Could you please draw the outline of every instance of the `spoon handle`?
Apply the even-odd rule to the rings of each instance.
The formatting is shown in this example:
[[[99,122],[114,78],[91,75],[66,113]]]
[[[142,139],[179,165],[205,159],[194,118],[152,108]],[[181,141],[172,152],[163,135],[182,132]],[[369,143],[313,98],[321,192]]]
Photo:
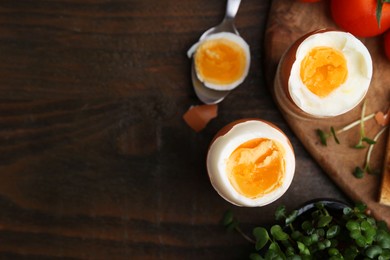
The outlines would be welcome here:
[[[236,15],[240,5],[241,1],[242,0],[228,0],[227,3],[226,10],[225,19],[229,19],[233,20]]]

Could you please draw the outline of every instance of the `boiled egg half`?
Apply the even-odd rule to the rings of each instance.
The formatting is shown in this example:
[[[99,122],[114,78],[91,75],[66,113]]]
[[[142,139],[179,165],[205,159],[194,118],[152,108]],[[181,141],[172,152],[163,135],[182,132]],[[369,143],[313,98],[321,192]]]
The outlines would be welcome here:
[[[293,179],[295,168],[295,158],[292,146],[285,134],[278,128],[269,122],[257,119],[242,119],[234,122],[221,129],[211,143],[207,156],[207,170],[212,185],[221,197],[233,204],[240,206],[254,207],[266,205],[276,200],[286,192],[290,185]]]
[[[214,90],[221,91],[232,90],[242,83],[246,77],[248,73],[250,65],[250,53],[248,44],[238,35],[228,32],[220,32],[209,36],[193,45],[187,53],[188,57],[193,57],[196,74],[199,80],[207,87]]]
[[[369,52],[363,43],[350,33],[338,31],[325,31],[312,34],[305,38],[297,48],[288,81],[288,90],[291,98],[297,106],[305,112],[312,115],[323,117],[336,116],[344,113],[350,110],[360,103],[368,91],[372,76],[373,71],[372,60]]]

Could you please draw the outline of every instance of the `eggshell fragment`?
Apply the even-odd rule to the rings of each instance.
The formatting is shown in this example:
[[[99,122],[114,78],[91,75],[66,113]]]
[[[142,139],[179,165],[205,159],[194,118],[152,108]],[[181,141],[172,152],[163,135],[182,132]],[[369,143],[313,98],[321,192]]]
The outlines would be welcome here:
[[[211,120],[216,117],[217,117],[218,107],[215,103],[211,105],[205,105],[191,106],[186,112],[183,116],[184,121],[195,131],[198,132],[204,129],[209,122]]]
[[[378,124],[382,126],[384,126],[389,125],[390,121],[390,108],[385,115],[382,111],[377,112],[375,115],[375,119]]]

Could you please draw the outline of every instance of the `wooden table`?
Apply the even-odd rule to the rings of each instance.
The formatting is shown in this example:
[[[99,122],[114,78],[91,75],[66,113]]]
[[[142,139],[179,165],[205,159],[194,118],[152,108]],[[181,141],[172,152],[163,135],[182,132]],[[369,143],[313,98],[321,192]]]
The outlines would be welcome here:
[[[292,209],[311,199],[327,197],[347,201],[346,197],[318,166],[291,131],[273,101],[265,82],[263,58],[264,33],[270,1],[242,1],[236,22],[238,29],[250,46],[252,59],[250,72],[246,81],[219,105],[219,115],[201,133],[195,133],[183,122],[182,115],[192,105],[200,104],[193,91],[190,79],[190,61],[186,56],[186,51],[206,29],[217,24],[223,18],[226,2],[218,0],[127,0],[78,0],[54,1],[6,0],[0,2],[0,252],[1,258],[24,259],[235,259],[248,257],[253,247],[236,233],[228,234],[218,222],[226,209],[231,209],[241,221],[244,231],[250,233],[254,226],[272,224],[274,208],[282,204]],[[238,208],[226,202],[213,190],[205,171],[205,158],[208,146],[213,136],[221,127],[234,120],[247,117],[258,117],[275,123],[290,137],[296,153],[297,165],[295,178],[288,192],[277,202],[262,208]]]

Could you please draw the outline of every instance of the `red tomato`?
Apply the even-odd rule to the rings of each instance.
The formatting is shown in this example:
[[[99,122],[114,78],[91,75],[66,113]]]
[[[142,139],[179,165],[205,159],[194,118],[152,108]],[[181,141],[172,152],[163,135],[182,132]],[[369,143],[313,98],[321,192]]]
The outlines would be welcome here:
[[[387,31],[384,36],[384,47],[387,58],[390,60],[390,31]]]
[[[337,25],[341,27],[342,29],[351,33],[359,37],[368,37],[375,36],[381,34],[390,28],[390,3],[383,4],[380,28],[377,23],[376,14],[377,0],[331,0],[331,11],[333,19]]]

